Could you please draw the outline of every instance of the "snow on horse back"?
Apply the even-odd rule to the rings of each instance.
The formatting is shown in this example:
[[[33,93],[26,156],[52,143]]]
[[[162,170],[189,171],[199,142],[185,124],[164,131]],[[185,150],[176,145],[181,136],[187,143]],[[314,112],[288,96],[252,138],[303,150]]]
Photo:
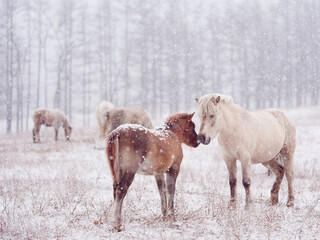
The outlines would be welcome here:
[[[114,225],[115,230],[120,231],[123,229],[121,225],[121,215],[122,203],[127,191],[133,180],[136,173],[147,175],[154,175],[156,180],[161,200],[161,209],[164,218],[168,217],[174,221],[174,205],[175,183],[180,170],[180,165],[183,157],[182,148],[182,143],[192,147],[197,147],[199,144],[194,124],[191,120],[194,114],[189,114],[181,113],[172,115],[167,120],[163,128],[152,130],[146,128],[140,125],[131,124],[127,124],[120,126],[109,134],[106,139],[107,143],[106,152],[113,179],[114,211]],[[166,173],[166,182],[163,174]],[[168,191],[168,202],[167,199],[166,191]]]
[[[60,125],[64,128],[66,140],[70,140],[70,136],[71,134],[72,128],[69,124],[67,119],[63,113],[60,110],[56,109],[38,109],[33,113],[32,118],[34,123],[33,134],[33,139],[34,143],[40,143],[40,139],[39,132],[42,124],[43,125],[47,126],[51,126],[54,128],[55,132],[55,141],[59,140],[58,139],[58,132]]]
[[[236,160],[240,160],[242,171],[242,181],[246,194],[246,206],[250,206],[251,198],[250,187],[251,183],[250,168],[251,164],[261,163],[275,173],[276,179],[271,191],[271,204],[277,204],[280,185],[285,173],[288,183],[288,197],[287,206],[294,206],[294,192],[293,187],[294,171],[293,160],[296,143],[296,130],[293,123],[283,112],[278,109],[268,109],[260,111],[251,112],[234,104],[232,97],[226,96],[219,94],[209,94],[195,99],[198,104],[197,113],[201,120],[201,124],[199,132],[199,141],[204,144],[209,144],[211,140],[217,137],[219,145],[222,151],[223,158],[226,163],[229,173],[229,180],[231,196],[231,204],[236,203],[236,182],[237,184],[236,173],[237,169]],[[277,158],[280,154],[284,163],[278,163]]]

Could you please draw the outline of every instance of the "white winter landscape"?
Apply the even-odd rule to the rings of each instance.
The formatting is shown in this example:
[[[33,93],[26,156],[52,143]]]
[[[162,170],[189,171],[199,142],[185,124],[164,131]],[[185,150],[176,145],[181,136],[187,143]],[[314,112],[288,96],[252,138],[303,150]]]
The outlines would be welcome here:
[[[320,239],[320,0],[314,0],[90,0],[0,0],[0,239],[177,239],[307,239]],[[96,108],[103,100],[112,103],[116,108],[129,107],[141,107],[148,113],[155,127],[160,127],[170,114],[185,112],[190,114],[196,111],[197,105],[194,99],[210,93],[218,93],[233,97],[235,104],[251,111],[273,108],[281,109],[296,125],[296,150],[294,156],[294,182],[295,206],[290,208],[286,206],[288,194],[287,179],[283,179],[279,195],[279,203],[272,207],[270,203],[270,192],[275,180],[275,174],[268,175],[267,169],[262,164],[252,165],[251,188],[253,206],[245,210],[245,192],[242,182],[241,167],[238,163],[237,206],[230,207],[229,175],[217,139],[193,149],[183,145],[184,156],[176,185],[175,206],[176,221],[162,220],[160,198],[154,177],[137,174],[125,198],[122,211],[124,231],[115,233],[112,222],[113,182],[105,152],[105,141],[99,138],[97,121],[95,117]],[[41,143],[33,143],[32,130],[34,126],[32,115],[38,109],[59,109],[73,128],[70,141],[66,140],[63,129],[59,130],[59,140],[55,141],[54,128],[42,126],[40,132]],[[101,111],[100,122],[110,117],[110,113]],[[195,115],[193,119],[199,134],[200,118]]]
[[[111,210],[113,196],[112,179],[102,142],[97,138],[96,127],[85,128],[76,126],[70,142],[66,141],[61,130],[59,136],[60,140],[55,143],[53,128],[43,128],[41,134],[42,144],[33,144],[31,131],[15,134],[1,134],[0,149],[0,187],[1,194],[0,203],[0,236],[4,239],[179,239],[318,239],[320,235],[320,169],[319,165],[320,127],[320,107],[285,109],[286,114],[295,122],[297,129],[297,146],[295,154],[295,207],[286,208],[287,192],[287,184],[285,178],[281,186],[278,206],[270,206],[270,192],[275,176],[268,176],[266,168],[261,165],[253,165],[252,182],[252,195],[255,206],[245,211],[245,196],[242,184],[238,184],[238,204],[236,208],[228,208],[229,197],[228,172],[216,141],[207,146],[201,145],[195,149],[184,146],[184,157],[177,182],[175,203],[176,207],[176,222],[163,221],[161,217],[160,200],[154,177],[137,175],[124,201],[123,216],[125,231],[119,233],[112,231]],[[238,168],[238,179],[241,183],[241,168]]]

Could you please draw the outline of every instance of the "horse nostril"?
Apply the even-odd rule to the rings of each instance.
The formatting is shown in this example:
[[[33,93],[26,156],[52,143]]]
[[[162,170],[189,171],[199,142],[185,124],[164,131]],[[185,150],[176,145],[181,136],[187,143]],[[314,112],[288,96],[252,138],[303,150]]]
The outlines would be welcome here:
[[[198,137],[200,142],[203,143],[205,142],[205,136],[203,135],[199,135]]]

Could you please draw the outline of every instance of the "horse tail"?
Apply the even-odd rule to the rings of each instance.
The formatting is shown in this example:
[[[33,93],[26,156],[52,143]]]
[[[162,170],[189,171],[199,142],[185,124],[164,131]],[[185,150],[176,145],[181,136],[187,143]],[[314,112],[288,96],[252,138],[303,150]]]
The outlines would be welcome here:
[[[106,155],[107,153],[108,162],[111,170],[112,178],[113,176],[113,181],[116,182],[119,180],[120,176],[119,157],[119,137],[117,133],[112,133],[107,137],[106,141],[107,141]]]

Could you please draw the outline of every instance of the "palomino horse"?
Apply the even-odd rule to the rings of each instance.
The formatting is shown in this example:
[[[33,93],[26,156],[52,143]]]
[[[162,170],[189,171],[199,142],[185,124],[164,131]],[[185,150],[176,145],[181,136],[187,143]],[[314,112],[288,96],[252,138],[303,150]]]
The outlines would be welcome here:
[[[227,166],[229,173],[229,181],[231,193],[231,202],[233,205],[236,201],[236,173],[237,169],[236,160],[240,160],[242,171],[242,181],[246,194],[246,206],[248,207],[251,201],[250,187],[251,183],[250,170],[251,164],[261,163],[272,170],[277,176],[271,191],[271,202],[273,205],[278,203],[278,196],[280,185],[285,173],[288,183],[288,197],[287,206],[294,206],[294,195],[293,184],[294,172],[293,159],[296,143],[296,132],[295,127],[291,120],[281,111],[277,109],[271,109],[255,112],[248,111],[234,104],[232,97],[215,94],[208,94],[199,99],[195,99],[198,104],[198,108],[197,113],[201,120],[199,135],[200,142],[204,144],[209,144],[210,140],[218,136],[218,141],[219,145],[222,150],[223,158]],[[277,157],[280,153],[284,163],[277,162]]]
[[[105,132],[103,130],[105,123],[105,119],[106,113],[112,109],[114,109],[114,105],[112,103],[105,101],[103,101],[97,106],[96,111],[96,116],[99,127],[99,135],[101,138],[105,137]]]
[[[132,108],[115,108],[105,112],[103,116],[104,120],[101,131],[103,137],[115,129],[119,126],[123,124],[138,124],[143,126],[149,129],[153,129],[153,126],[150,118],[147,113],[143,108],[139,107],[134,107]]]
[[[38,143],[40,142],[40,138],[39,133],[41,125],[49,126],[53,126],[55,131],[55,141],[59,140],[58,139],[58,130],[61,125],[64,128],[65,132],[65,136],[67,140],[69,140],[72,129],[73,128],[69,125],[68,121],[62,112],[56,109],[46,110],[48,109],[38,109],[33,113],[32,117],[34,122],[33,135],[33,139],[34,143]]]
[[[192,147],[197,147],[199,143],[194,124],[191,120],[194,114],[177,113],[169,117],[166,121],[164,127],[154,130],[150,130],[140,125],[130,124],[126,124],[119,127],[107,136],[107,147],[106,151],[113,179],[114,215],[115,230],[122,231],[121,220],[121,215],[122,203],[127,191],[133,180],[136,173],[147,175],[154,175],[156,180],[161,199],[161,210],[164,218],[168,217],[174,221],[174,199],[176,178],[178,176],[183,155],[182,148],[182,143]],[[166,190],[169,193],[167,202]],[[164,173],[166,173],[166,182],[165,184]]]

